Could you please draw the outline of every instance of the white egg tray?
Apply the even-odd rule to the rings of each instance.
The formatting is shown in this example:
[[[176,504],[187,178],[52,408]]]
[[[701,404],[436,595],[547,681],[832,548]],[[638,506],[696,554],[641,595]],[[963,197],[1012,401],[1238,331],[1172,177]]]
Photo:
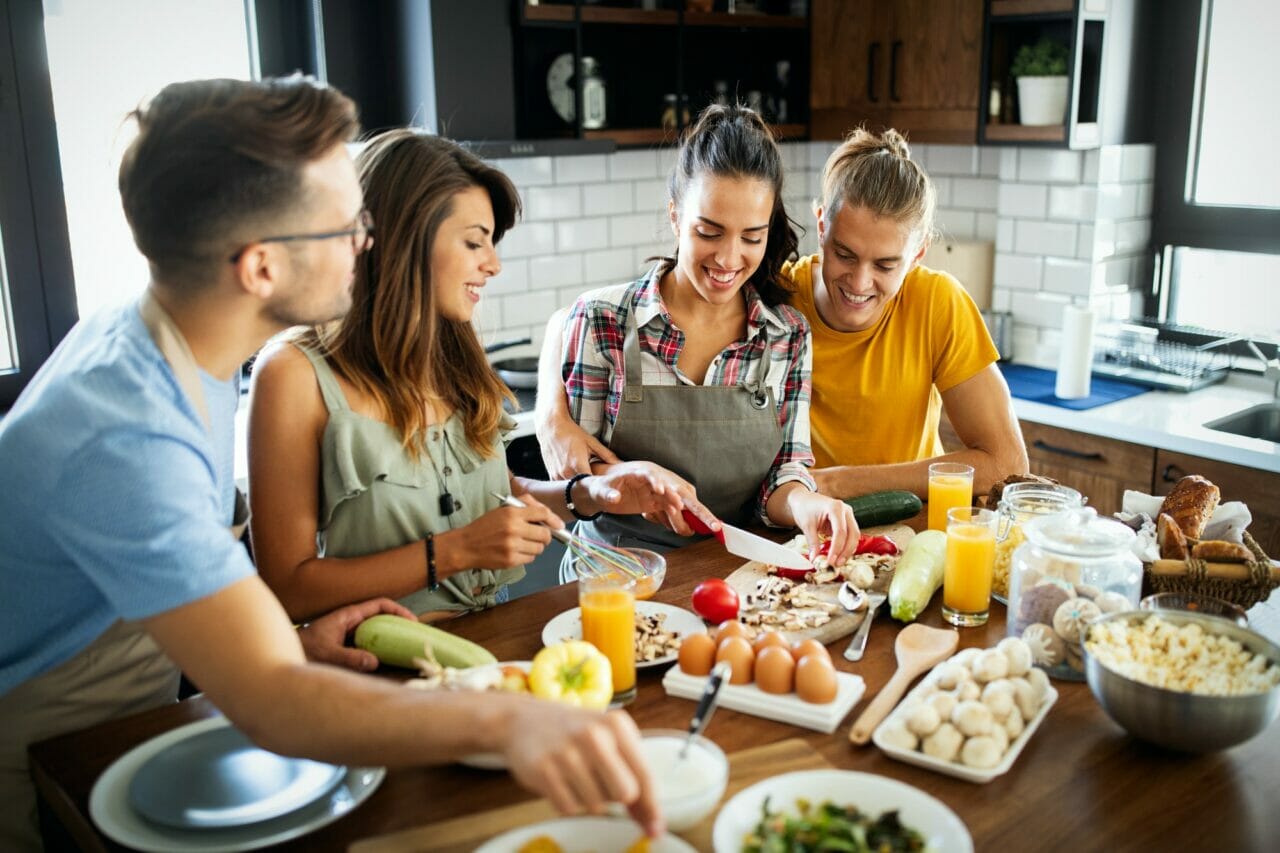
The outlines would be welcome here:
[[[1057,700],[1058,694],[1052,685],[1048,686],[1041,705],[1034,717],[1026,722],[1023,732],[1011,742],[999,764],[991,768],[975,768],[956,761],[948,761],[926,754],[921,751],[907,749],[887,743],[881,736],[881,732],[890,721],[900,718],[906,708],[916,699],[922,699],[926,688],[936,680],[941,662],[904,698],[877,728],[873,734],[872,740],[884,753],[897,760],[975,783],[984,784],[1008,772],[1031,737]]]
[[[764,718],[831,734],[863,696],[866,685],[860,676],[836,670],[837,695],[830,703],[816,704],[805,702],[794,693],[780,695],[766,693],[753,684],[739,685],[723,684],[717,706]],[[676,665],[667,670],[663,678],[663,686],[668,695],[697,701],[701,698],[707,681],[707,676],[693,676],[685,673]]]

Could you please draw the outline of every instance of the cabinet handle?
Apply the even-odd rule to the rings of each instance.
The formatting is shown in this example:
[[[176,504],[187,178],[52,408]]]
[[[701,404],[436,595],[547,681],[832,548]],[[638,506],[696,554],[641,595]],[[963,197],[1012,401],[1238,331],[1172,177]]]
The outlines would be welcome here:
[[[1170,483],[1174,483],[1181,479],[1183,474],[1180,468],[1175,464],[1168,464],[1163,469],[1161,473],[1161,478],[1163,482]]]
[[[894,102],[900,102],[900,98],[897,91],[897,68],[899,52],[903,44],[903,40],[894,40],[891,46],[889,93],[890,100]]]
[[[1100,452],[1085,452],[1049,444],[1041,439],[1036,439],[1033,443],[1033,447],[1053,453],[1078,459],[1101,461],[1105,459],[1104,455]]]
[[[877,40],[877,42],[871,42],[868,46],[867,83],[867,98],[870,103],[878,103],[879,99],[875,93],[875,83],[876,59],[880,44]]]

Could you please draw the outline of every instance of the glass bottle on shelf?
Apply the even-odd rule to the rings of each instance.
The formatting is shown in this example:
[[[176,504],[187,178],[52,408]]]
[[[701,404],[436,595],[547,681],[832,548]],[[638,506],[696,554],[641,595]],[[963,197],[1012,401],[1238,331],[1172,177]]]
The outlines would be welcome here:
[[[677,110],[678,98],[675,93],[668,93],[663,96],[664,105],[662,110],[660,125],[663,130],[672,131],[676,130],[677,126]]]
[[[606,102],[606,85],[598,63],[593,57],[584,56],[581,61],[583,115],[582,120],[582,127],[589,130],[600,129],[605,126],[607,117]]]

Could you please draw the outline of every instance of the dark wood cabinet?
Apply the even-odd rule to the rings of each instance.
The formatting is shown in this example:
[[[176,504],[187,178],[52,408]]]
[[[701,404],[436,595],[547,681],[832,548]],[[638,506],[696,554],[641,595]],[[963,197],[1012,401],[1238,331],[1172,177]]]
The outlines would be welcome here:
[[[822,139],[839,139],[853,127],[863,123],[872,128],[895,127],[915,142],[966,144],[976,142],[978,124],[983,12],[983,0],[812,0],[811,137]]]
[[[1100,515],[1109,515],[1121,509],[1123,492],[1128,489],[1150,493],[1152,473],[1155,461],[1156,449],[1121,441],[1025,421],[1021,423],[1032,473],[1052,478],[1081,492]]]
[[[1154,494],[1165,495],[1181,477],[1190,474],[1198,474],[1207,478],[1219,487],[1222,501],[1242,501],[1248,506],[1253,518],[1249,531],[1271,558],[1276,558],[1280,551],[1280,474],[1161,449],[1156,451]]]

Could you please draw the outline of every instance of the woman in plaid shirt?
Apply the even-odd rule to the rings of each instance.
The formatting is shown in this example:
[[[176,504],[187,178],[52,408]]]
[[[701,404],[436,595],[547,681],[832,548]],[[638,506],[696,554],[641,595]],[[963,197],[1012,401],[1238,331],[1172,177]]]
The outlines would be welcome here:
[[[815,492],[809,431],[810,335],[804,318],[788,305],[781,267],[796,252],[797,238],[782,204],[782,157],[769,128],[755,112],[738,106],[710,106],[683,140],[669,184],[669,214],[678,249],[638,281],[586,293],[575,304],[566,323],[561,370],[571,417],[622,459],[652,461],[682,477],[681,496],[694,512],[740,524],[755,516],[774,526],[798,526],[814,545],[824,533],[832,538],[832,558],[842,560],[856,545],[857,526],[847,505]],[[677,512],[638,518],[607,516],[583,517],[579,532],[607,543],[665,549],[686,543],[693,532]],[[572,577],[566,564],[561,577]]]

